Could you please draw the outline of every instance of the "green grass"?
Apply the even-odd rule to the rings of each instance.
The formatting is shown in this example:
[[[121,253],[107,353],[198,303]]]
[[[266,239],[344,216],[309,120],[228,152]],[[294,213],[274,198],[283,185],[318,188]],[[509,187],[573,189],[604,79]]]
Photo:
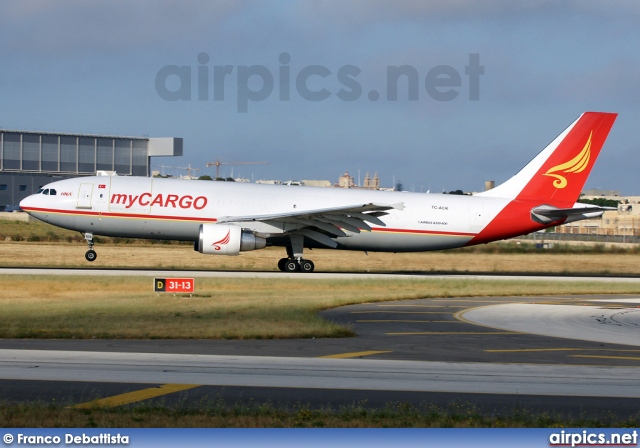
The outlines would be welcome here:
[[[367,279],[337,280],[196,278],[196,294],[192,297],[168,294],[159,295],[152,292],[152,279],[143,277],[59,276],[6,276],[0,276],[0,338],[46,338],[209,339],[251,339],[341,337],[353,335],[351,330],[322,319],[318,311],[345,305],[381,301],[441,297],[544,295],[553,294],[640,293],[640,284],[627,283],[514,281],[459,279]]]
[[[458,428],[466,427],[481,428],[488,427],[505,428],[548,427],[637,428],[640,423],[640,414],[623,418],[612,416],[596,418],[585,415],[574,416],[532,411],[522,408],[503,414],[495,412],[489,414],[479,411],[474,405],[455,401],[444,408],[427,403],[416,405],[401,402],[388,404],[378,409],[367,406],[366,402],[335,408],[314,409],[304,404],[294,405],[293,409],[282,409],[267,403],[256,403],[252,406],[231,405],[218,400],[195,410],[192,404],[184,407],[148,406],[143,405],[106,409],[71,409],[59,404],[0,405],[0,427],[96,427],[105,428],[166,427],[267,428]]]

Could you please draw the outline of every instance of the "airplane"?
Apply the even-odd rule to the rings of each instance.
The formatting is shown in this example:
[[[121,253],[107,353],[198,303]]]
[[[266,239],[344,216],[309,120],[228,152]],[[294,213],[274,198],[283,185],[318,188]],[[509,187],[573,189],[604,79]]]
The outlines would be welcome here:
[[[313,272],[315,263],[303,256],[305,248],[328,248],[357,251],[410,252],[441,250],[487,243],[527,234],[574,221],[600,216],[606,208],[576,202],[617,115],[616,113],[585,112],[513,177],[494,189],[471,195],[455,195],[236,183],[121,176],[100,176],[73,178],[49,183],[20,202],[20,207],[33,217],[56,226],[82,232],[89,246],[85,256],[89,262],[96,260],[93,235],[118,237],[192,241],[200,254],[230,256],[271,246],[285,247],[287,256],[279,260],[278,269],[287,272]]]

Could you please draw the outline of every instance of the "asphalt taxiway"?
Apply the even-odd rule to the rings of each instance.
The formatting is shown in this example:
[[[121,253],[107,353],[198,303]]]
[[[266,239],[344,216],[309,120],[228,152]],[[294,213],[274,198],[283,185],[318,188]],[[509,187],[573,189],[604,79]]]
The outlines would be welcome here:
[[[221,400],[231,404],[268,402],[282,407],[304,402],[313,407],[341,406],[357,403],[379,406],[390,403],[429,403],[444,407],[460,400],[492,413],[509,412],[517,408],[576,414],[628,416],[638,412],[640,373],[640,296],[597,296],[437,298],[347,306],[323,312],[323,317],[352,328],[359,336],[342,339],[264,340],[243,341],[174,340],[0,340],[0,394],[6,402],[62,402],[80,406],[100,400],[101,406],[160,402],[184,406],[204,405]]]

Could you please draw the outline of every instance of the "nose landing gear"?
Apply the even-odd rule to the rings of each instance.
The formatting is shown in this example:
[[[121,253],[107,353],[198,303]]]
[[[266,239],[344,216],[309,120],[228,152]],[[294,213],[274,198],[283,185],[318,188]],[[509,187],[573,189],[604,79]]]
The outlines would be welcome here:
[[[85,240],[87,241],[88,246],[89,250],[85,253],[85,257],[87,261],[91,262],[95,261],[97,257],[97,253],[93,250],[94,243],[93,238],[93,234],[91,233],[84,233]]]

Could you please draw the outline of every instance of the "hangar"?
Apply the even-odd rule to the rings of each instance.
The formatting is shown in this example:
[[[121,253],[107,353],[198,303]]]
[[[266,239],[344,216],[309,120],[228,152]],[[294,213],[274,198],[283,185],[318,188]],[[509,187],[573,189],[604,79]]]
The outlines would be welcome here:
[[[42,186],[52,181],[73,177],[96,175],[98,171],[114,172],[119,175],[150,176],[150,157],[182,156],[183,148],[183,138],[167,137],[159,138],[61,133],[11,130],[0,130],[0,211],[10,211],[18,208],[19,201],[35,192]]]

